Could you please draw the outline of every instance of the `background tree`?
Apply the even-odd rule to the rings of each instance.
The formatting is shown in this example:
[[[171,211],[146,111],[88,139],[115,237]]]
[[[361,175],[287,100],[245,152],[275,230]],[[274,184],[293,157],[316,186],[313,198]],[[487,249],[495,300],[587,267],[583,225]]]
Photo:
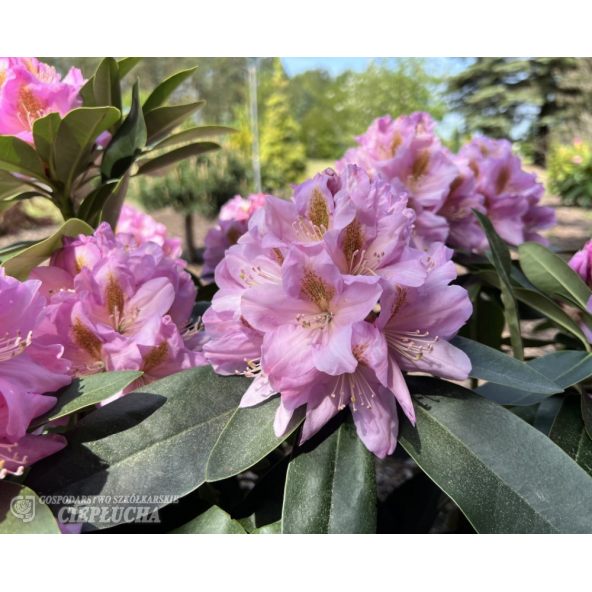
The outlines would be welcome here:
[[[278,191],[285,190],[290,184],[299,181],[306,168],[306,155],[304,146],[300,139],[301,129],[293,115],[288,92],[288,82],[279,59],[276,57],[273,71],[271,92],[264,103],[265,107],[261,129],[261,158],[263,187],[267,191]]]
[[[464,116],[466,132],[480,132],[497,138],[504,137],[529,143],[535,164],[544,165],[551,142],[568,140],[577,129],[588,135],[592,130],[589,113],[592,105],[592,61],[588,58],[583,59],[564,57],[552,58],[478,58],[464,70],[449,80],[448,87],[451,96],[452,106]]]

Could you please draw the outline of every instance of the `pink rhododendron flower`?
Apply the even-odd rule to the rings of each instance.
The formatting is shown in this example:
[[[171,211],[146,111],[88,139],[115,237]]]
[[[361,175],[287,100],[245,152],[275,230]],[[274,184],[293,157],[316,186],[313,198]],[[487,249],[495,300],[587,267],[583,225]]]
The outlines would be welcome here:
[[[248,231],[227,252],[214,273],[219,290],[203,319],[209,340],[204,346],[205,357],[219,374],[241,373],[254,379],[240,405],[252,406],[279,391],[281,398],[274,427],[279,436],[286,430],[294,411],[303,404],[307,407],[301,442],[309,438],[346,405],[351,408],[359,436],[370,450],[382,458],[394,450],[398,431],[396,402],[413,422],[413,406],[402,372],[415,370],[451,378],[466,378],[471,367],[467,356],[447,342],[469,318],[472,306],[464,288],[448,285],[456,276],[451,250],[438,243],[425,252],[410,244],[415,214],[407,206],[407,195],[381,179],[372,180],[360,167],[348,165],[340,176],[330,169],[295,188],[291,201],[269,197],[263,207],[250,219]]]
[[[33,143],[32,126],[36,120],[50,113],[58,113],[62,116],[82,104],[79,93],[84,81],[81,71],[73,67],[63,79],[54,68],[34,58],[5,58],[0,61],[0,135],[13,135],[30,143]]]
[[[416,211],[416,241],[425,247],[435,240],[443,242],[447,239],[449,231],[447,219],[438,213],[450,190],[451,183],[458,177],[458,171],[450,154],[441,144],[434,131],[434,122],[427,113],[418,112],[407,116],[401,116],[394,120],[388,115],[376,119],[365,133],[357,137],[358,147],[348,150],[342,160],[336,164],[339,172],[348,163],[361,165],[370,175],[380,177],[390,182],[396,182],[403,185],[409,193],[409,206]]]
[[[36,329],[44,312],[45,300],[40,294],[40,282],[33,280],[22,282],[5,275],[4,269],[0,267],[0,479],[8,473],[19,475],[23,468],[63,448],[66,442],[62,436],[28,434],[27,430],[32,420],[50,410],[55,404],[56,398],[48,394],[70,383],[69,364],[62,357],[63,348],[59,345],[44,345],[37,337]]]
[[[204,265],[202,273],[203,277],[211,277],[214,273],[216,267],[223,258],[227,249],[236,243],[241,236],[247,231],[249,219],[265,202],[268,195],[264,194],[252,194],[245,198],[239,195],[231,199],[221,208],[216,226],[208,231],[205,240]]]
[[[580,275],[580,276],[588,286],[592,287],[592,240],[589,240],[581,250],[575,253],[569,262],[569,266]]]
[[[40,339],[47,343],[61,343],[64,347],[64,357],[72,362],[72,374],[81,375],[108,370],[140,370],[144,372],[142,382],[147,383],[175,372],[205,363],[202,354],[200,341],[188,326],[196,294],[196,289],[182,262],[169,258],[159,245],[151,241],[139,244],[131,234],[114,234],[108,224],[102,223],[93,235],[64,240],[66,245],[52,256],[49,266],[36,268],[31,275],[42,280],[43,288],[49,299],[46,315],[38,330]]]
[[[544,186],[536,180],[536,176],[523,170],[519,157],[513,154],[511,143],[506,140],[495,140],[484,137],[476,137],[461,149],[459,155],[466,160],[476,176],[477,188],[478,192],[483,195],[486,213],[499,235],[510,244],[518,245],[526,241],[534,241],[544,244],[549,242],[540,235],[539,231],[553,226],[555,222],[554,209],[538,205],[544,193]]]
[[[166,255],[173,258],[180,258],[182,253],[181,239],[176,237],[169,237],[168,232],[165,225],[158,222],[149,215],[128,204],[123,204],[117,225],[116,232],[132,235],[139,246],[148,241],[153,242],[161,246]]]

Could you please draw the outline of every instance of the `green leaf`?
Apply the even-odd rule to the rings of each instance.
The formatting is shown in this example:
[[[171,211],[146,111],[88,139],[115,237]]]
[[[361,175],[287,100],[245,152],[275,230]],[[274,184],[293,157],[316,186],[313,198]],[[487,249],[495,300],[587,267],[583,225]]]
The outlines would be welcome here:
[[[115,187],[107,198],[102,208],[100,217],[102,221],[107,221],[114,230],[117,226],[122,206],[126,196],[129,185],[130,173],[129,169],[122,178],[117,181]]]
[[[234,128],[223,126],[201,126],[199,127],[194,127],[177,133],[168,137],[154,146],[153,150],[157,150],[179,144],[190,142],[196,140],[201,140],[215,136],[237,132]]]
[[[491,250],[491,259],[500,278],[501,282],[501,296],[506,319],[510,332],[513,354],[518,359],[523,360],[523,348],[521,338],[521,332],[516,302],[514,297],[511,278],[512,272],[512,267],[511,256],[508,247],[497,233],[489,219],[479,212],[475,210],[473,210],[486,234]]]
[[[582,419],[580,405],[580,396],[568,396],[563,399],[560,410],[552,426],[549,436],[552,440],[582,467],[588,474],[592,475],[592,441],[586,431],[584,423]]]
[[[408,377],[408,383],[416,401],[416,428],[404,420],[398,441],[427,475],[454,501],[477,531],[483,533],[592,533],[592,482],[589,476],[566,454],[544,435],[508,410],[457,385],[426,377]]]
[[[162,170],[181,160],[207,152],[219,149],[220,147],[218,144],[210,142],[201,142],[180,147],[171,151],[151,159],[138,167],[137,175],[146,174],[153,174]]]
[[[186,80],[193,75],[197,68],[197,66],[189,69],[177,72],[156,86],[143,105],[143,110],[145,114],[161,106],[180,85]]]
[[[224,511],[216,506],[213,507],[184,525],[172,531],[173,534],[247,534],[238,521],[234,520]]]
[[[204,105],[206,101],[198,101],[192,103],[181,105],[158,107],[145,114],[145,118],[148,136],[147,143],[150,145],[163,138]]]
[[[101,166],[101,173],[104,180],[118,178],[124,175],[146,144],[146,125],[140,104],[138,82],[133,86],[131,108],[126,118],[115,134],[105,151]]]
[[[59,534],[60,530],[56,521],[48,506],[42,503],[33,490],[22,485],[0,479],[0,534]]]
[[[0,265],[11,258],[15,256],[26,249],[32,245],[36,244],[36,241],[19,241],[19,242],[9,245],[0,249]]]
[[[50,166],[50,170],[54,170],[53,153],[53,147],[61,121],[60,115],[54,112],[38,119],[33,124],[33,136],[36,149],[40,157]]]
[[[112,181],[101,185],[88,194],[80,206],[77,213],[78,218],[90,224],[91,226],[96,227],[101,220],[101,212],[106,202],[113,193],[118,185],[118,181]]]
[[[542,294],[534,291],[521,288],[514,288],[514,293],[517,299],[524,303],[545,316],[557,325],[580,340],[586,349],[590,351],[590,345],[585,335],[579,325],[553,301]]]
[[[346,421],[333,433],[312,449],[305,447],[297,451],[297,455],[289,464],[286,480],[282,516],[282,533],[376,533],[376,489],[374,456],[366,448],[357,435],[352,421]]]
[[[106,57],[99,65],[93,77],[93,93],[97,105],[102,106],[111,106],[116,107],[119,111],[121,108],[120,70],[117,62],[114,58]]]
[[[281,520],[273,523],[257,528],[249,534],[281,534]]]
[[[11,174],[3,170],[0,170],[0,201],[11,199],[23,192],[27,191],[27,186],[22,181]]]
[[[206,469],[206,479],[211,482],[229,478],[250,468],[274,450],[295,431],[304,419],[303,409],[296,411],[285,433],[280,437],[276,436],[273,428],[274,418],[279,405],[280,399],[276,398],[254,407],[244,408],[237,407],[224,428],[214,446],[210,455]]]
[[[120,79],[122,79],[143,59],[140,57],[128,57],[120,59],[117,63],[118,63],[119,75]]]
[[[551,395],[562,391],[561,387],[527,364],[482,344],[462,337],[458,336],[453,339],[451,343],[466,353],[471,360],[472,368],[470,373],[471,377],[489,381],[493,383],[527,391],[537,390],[543,393]]]
[[[54,147],[55,164],[57,177],[64,185],[66,197],[71,198],[70,194],[75,178],[90,164],[92,150],[99,135],[110,128],[119,120],[121,115],[119,110],[113,107],[84,107],[72,110],[65,116],[60,125],[57,134]]]
[[[38,266],[51,256],[54,251],[62,247],[62,239],[64,236],[71,237],[75,237],[81,234],[91,235],[93,231],[92,227],[80,220],[73,218],[64,223],[56,232],[49,237],[22,250],[2,262],[7,274],[17,278],[22,281],[26,279],[32,269]]]
[[[111,372],[105,372],[74,379],[71,384],[56,393],[57,403],[47,414],[34,420],[31,427],[35,428],[48,422],[62,418],[97,404],[118,393],[143,375],[141,371],[115,371]]]
[[[583,419],[586,430],[589,437],[592,438],[592,394],[586,389],[582,394],[581,405],[582,419]]]
[[[47,182],[44,165],[35,150],[27,143],[13,136],[0,136],[0,169],[10,172],[14,172],[35,178],[42,181]]]
[[[523,270],[530,282],[545,294],[562,298],[585,310],[592,293],[576,272],[572,270],[566,262],[548,249],[537,243],[527,242],[519,246],[520,263]]]
[[[558,385],[561,389],[565,389],[584,380],[592,375],[592,355],[586,352],[576,351],[561,351],[552,353],[530,361],[527,365]],[[489,383],[478,388],[475,392],[491,400],[503,405],[532,405],[548,398],[551,394],[538,392],[534,387],[527,391],[509,387],[502,387]]]
[[[204,483],[206,464],[211,451],[221,432],[235,410],[250,381],[242,376],[224,377],[216,375],[210,367],[201,367],[175,374],[141,388],[87,415],[68,435],[69,446],[57,454],[34,464],[27,481],[43,494],[77,495],[153,495],[184,496]]]

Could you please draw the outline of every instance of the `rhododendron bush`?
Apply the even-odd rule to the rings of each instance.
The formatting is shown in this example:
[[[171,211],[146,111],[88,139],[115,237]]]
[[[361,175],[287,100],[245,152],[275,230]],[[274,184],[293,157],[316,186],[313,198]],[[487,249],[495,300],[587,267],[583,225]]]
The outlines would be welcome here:
[[[96,530],[202,533],[358,533],[402,531],[392,516],[408,516],[407,530],[430,529],[443,499],[463,514],[468,528],[478,532],[592,532],[592,253],[591,242],[570,259],[550,249],[544,231],[554,225],[554,210],[542,205],[543,185],[524,166],[508,141],[476,136],[454,155],[439,140],[428,113],[378,117],[337,163],[293,187],[288,198],[257,194],[230,199],[205,239],[204,265],[199,278],[182,257],[181,243],[160,223],[123,201],[130,176],[157,173],[192,155],[219,147],[203,140],[212,128],[178,128],[201,104],[163,105],[192,69],[163,80],[142,104],[136,82],[129,110],[122,109],[120,82],[136,61],[105,59],[88,81],[77,68],[64,75],[34,59],[0,59],[0,206],[7,209],[16,201],[39,195],[55,202],[65,223],[49,238],[0,250],[0,532],[88,532]],[[431,495],[404,496],[398,488],[377,496],[377,474],[384,490],[385,466],[405,470],[428,475]],[[16,501],[33,500],[38,511],[30,518]]]

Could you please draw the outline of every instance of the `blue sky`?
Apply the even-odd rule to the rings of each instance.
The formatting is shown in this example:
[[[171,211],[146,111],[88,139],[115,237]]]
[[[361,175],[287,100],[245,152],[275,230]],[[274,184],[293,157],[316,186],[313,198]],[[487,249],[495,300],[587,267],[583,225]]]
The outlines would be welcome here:
[[[348,69],[359,71],[364,70],[373,58],[365,57],[290,57],[281,59],[288,75],[292,76],[307,70],[316,69],[325,69],[334,76]],[[428,70],[436,74],[453,74],[457,73],[464,68],[466,60],[455,58],[425,58]]]

